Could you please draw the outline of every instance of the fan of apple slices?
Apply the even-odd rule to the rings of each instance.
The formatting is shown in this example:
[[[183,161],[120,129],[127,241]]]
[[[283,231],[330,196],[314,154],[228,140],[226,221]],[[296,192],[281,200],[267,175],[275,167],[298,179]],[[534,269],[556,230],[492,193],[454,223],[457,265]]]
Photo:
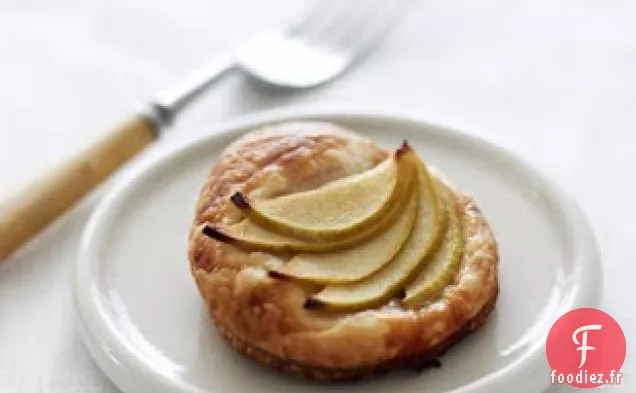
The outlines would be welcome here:
[[[310,282],[321,285],[320,290],[306,299],[305,307],[329,311],[356,311],[379,306],[397,298],[407,307],[416,307],[434,298],[452,279],[459,266],[463,249],[461,221],[453,201],[453,194],[445,185],[431,177],[425,164],[409,145],[405,143],[384,161],[370,170],[334,181],[315,189],[269,199],[253,201],[241,193],[234,194],[230,200],[246,214],[246,219],[236,224],[220,228],[207,226],[203,230],[204,234],[242,249],[281,253],[290,253],[294,255],[282,267],[270,272],[272,277],[282,277]]]

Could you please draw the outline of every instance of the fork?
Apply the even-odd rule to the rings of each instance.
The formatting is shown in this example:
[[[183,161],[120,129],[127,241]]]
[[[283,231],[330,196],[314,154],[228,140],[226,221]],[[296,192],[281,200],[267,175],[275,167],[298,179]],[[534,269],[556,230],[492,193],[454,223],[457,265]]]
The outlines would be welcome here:
[[[4,259],[74,205],[118,168],[160,137],[177,115],[203,94],[213,83],[232,70],[240,70],[266,83],[287,88],[307,88],[324,83],[338,76],[379,42],[413,1],[409,0],[318,0],[303,17],[286,28],[257,35],[240,46],[235,52],[219,54],[170,89],[159,93],[142,113],[135,115],[61,166],[48,173],[4,202],[0,208],[0,260]]]

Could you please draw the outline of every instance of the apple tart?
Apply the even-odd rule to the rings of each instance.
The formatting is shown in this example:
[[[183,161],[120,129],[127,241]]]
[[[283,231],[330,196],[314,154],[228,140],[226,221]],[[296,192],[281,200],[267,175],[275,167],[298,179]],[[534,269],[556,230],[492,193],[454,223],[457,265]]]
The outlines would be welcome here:
[[[227,147],[220,156],[200,194],[190,238],[189,257],[192,274],[217,329],[236,350],[260,362],[289,373],[317,380],[341,380],[362,378],[402,367],[417,368],[439,364],[439,356],[457,341],[483,325],[494,308],[498,292],[498,252],[493,233],[473,199],[452,187],[448,182],[434,173],[407,142],[389,152],[348,130],[330,123],[296,122],[270,126],[251,132]]]

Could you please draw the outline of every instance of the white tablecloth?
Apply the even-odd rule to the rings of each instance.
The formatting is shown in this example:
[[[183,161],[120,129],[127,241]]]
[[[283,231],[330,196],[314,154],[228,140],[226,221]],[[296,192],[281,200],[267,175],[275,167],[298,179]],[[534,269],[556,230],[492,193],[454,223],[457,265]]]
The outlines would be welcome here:
[[[432,120],[487,138],[534,162],[578,199],[598,235],[604,261],[606,290],[603,308],[617,319],[627,335],[628,355],[623,371],[624,385],[606,390],[636,391],[636,320],[632,300],[636,294],[636,250],[634,246],[636,142],[636,3],[629,0],[423,0],[380,49],[352,72],[325,87],[293,94],[268,92],[239,75],[227,79],[180,121],[165,142],[203,132],[216,121],[256,110],[295,104],[341,104],[416,111]],[[246,37],[293,15],[304,4],[292,1],[204,0],[56,0],[1,0],[0,9],[0,196],[93,140],[145,98],[203,60],[206,54],[227,48]],[[78,237],[103,188],[26,248],[0,266],[0,392],[116,392],[92,362],[75,334],[70,283]]]

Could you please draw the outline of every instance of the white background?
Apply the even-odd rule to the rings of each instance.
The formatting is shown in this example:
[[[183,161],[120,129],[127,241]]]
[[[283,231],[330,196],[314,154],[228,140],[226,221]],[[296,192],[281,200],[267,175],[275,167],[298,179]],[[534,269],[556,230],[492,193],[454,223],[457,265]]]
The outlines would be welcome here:
[[[636,3],[629,0],[423,0],[382,46],[354,71],[324,87],[294,94],[265,90],[238,74],[224,81],[178,123],[165,142],[205,132],[214,122],[251,111],[287,105],[345,104],[417,112],[431,120],[484,137],[530,160],[578,199],[598,235],[604,262],[606,292],[602,308],[617,319],[627,335],[628,355],[623,371],[624,384],[607,392],[636,390],[635,314],[632,300],[636,294],[636,252],[634,235],[636,188]],[[0,0],[0,197],[97,138],[134,109],[142,100],[201,62],[209,53],[229,48],[251,34],[287,19],[305,5],[295,1],[127,0]],[[70,283],[78,239],[89,215],[104,187],[21,252],[0,265],[0,392],[113,392],[117,391],[91,362],[74,331]],[[569,391],[555,388],[550,393]]]

